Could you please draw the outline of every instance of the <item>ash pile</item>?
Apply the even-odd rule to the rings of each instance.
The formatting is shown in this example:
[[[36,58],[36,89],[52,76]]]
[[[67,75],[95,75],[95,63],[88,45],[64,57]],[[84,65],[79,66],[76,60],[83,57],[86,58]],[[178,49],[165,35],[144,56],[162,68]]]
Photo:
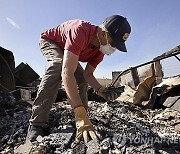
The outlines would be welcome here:
[[[65,102],[59,102],[54,104],[51,110],[49,127],[50,126],[51,130],[49,135],[42,138],[38,138],[38,141],[33,143],[33,148],[31,149],[31,153],[47,154],[60,154],[58,153],[81,154],[86,153],[91,154],[95,153],[112,154],[149,153],[157,153],[164,154],[169,153],[171,154],[180,153],[180,112],[168,108],[164,110],[162,109],[146,109],[142,110],[142,108],[129,104],[117,101],[113,102],[101,102],[89,101],[89,107],[88,114],[98,134],[98,140],[92,140],[85,144],[82,140],[78,145],[75,141],[75,123],[73,114],[70,106]],[[31,109],[31,105],[24,103],[22,104],[16,104],[16,107],[10,108],[0,112],[1,116],[0,125],[1,130],[0,134],[1,138],[0,146],[0,150],[2,154],[14,153],[15,149],[24,143],[27,131]]]

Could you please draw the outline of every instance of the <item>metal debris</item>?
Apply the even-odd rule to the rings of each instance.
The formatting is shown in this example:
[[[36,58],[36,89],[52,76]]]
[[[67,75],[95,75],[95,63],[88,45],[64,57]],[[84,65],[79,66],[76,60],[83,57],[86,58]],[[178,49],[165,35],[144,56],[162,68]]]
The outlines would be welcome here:
[[[147,104],[147,107],[152,108],[156,105],[156,106],[159,105],[166,107],[169,107],[174,109],[180,111],[179,99],[180,97],[180,76],[175,76],[177,77],[172,77],[164,80],[163,82],[158,85],[154,87],[153,87],[149,100]]]

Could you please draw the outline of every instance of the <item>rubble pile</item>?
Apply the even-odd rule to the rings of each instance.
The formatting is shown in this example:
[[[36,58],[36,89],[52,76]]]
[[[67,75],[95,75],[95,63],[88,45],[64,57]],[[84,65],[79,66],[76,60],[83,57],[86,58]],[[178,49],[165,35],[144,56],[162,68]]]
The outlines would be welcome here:
[[[7,151],[8,152],[13,151],[13,147],[17,144],[22,144],[26,135],[28,126],[28,121],[30,117],[30,112],[27,112],[31,110],[31,105],[27,103],[22,103],[14,104],[16,103],[9,105],[8,104],[8,108],[3,105],[3,107],[0,103],[0,148],[1,152],[6,149]],[[6,153],[5,150],[4,152]]]
[[[174,110],[169,108],[163,109],[143,109],[132,104],[124,103],[119,101],[111,102],[101,102],[89,101],[89,106],[88,113],[98,135],[98,140],[92,140],[87,143],[82,142],[78,143],[75,142],[75,136],[76,132],[75,127],[75,121],[71,107],[65,101],[54,104],[51,110],[49,122],[50,130],[50,135],[43,137],[38,137],[37,142],[34,142],[30,153],[49,154],[81,154],[85,153],[90,154],[100,153],[105,154],[131,154],[138,153],[140,154],[145,153],[173,154],[180,153],[180,112]],[[31,113],[31,105],[25,102],[22,102],[17,104],[1,109],[0,114],[0,153],[7,154],[15,153],[14,150],[24,143]]]

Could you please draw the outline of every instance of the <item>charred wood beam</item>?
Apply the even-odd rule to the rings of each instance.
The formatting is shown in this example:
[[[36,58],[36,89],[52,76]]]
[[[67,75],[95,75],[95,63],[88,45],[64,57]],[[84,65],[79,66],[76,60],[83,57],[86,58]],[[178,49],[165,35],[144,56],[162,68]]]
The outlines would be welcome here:
[[[161,67],[160,61],[155,61],[157,62],[154,62],[152,66],[153,66],[154,75],[156,76],[156,83],[157,85],[162,82],[163,74],[162,69],[162,65]]]
[[[132,70],[131,68],[131,74],[134,82],[135,88],[140,82],[140,81],[138,73],[137,68],[133,68]]]

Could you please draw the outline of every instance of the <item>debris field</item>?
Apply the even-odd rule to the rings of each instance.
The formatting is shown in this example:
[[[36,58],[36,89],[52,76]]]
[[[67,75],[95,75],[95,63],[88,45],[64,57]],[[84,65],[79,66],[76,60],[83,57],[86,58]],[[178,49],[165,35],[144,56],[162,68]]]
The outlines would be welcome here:
[[[22,63],[15,68],[14,56],[12,52],[0,47],[0,154],[87,154],[180,154],[180,75],[164,80],[162,68],[160,61],[173,55],[180,62],[178,55],[180,52],[180,46],[177,47],[153,59],[152,61],[133,67],[121,72],[114,72],[113,85],[115,88],[120,85],[126,87],[124,91],[120,97],[114,101],[106,101],[98,96],[92,88],[88,89],[89,107],[87,112],[94,127],[98,138],[85,143],[81,140],[79,144],[75,140],[76,131],[74,114],[72,108],[67,102],[67,98],[64,89],[60,88],[55,102],[50,112],[49,122],[47,126],[46,136],[42,137],[38,137],[36,142],[24,144],[26,137],[32,110],[32,106],[40,81],[39,75],[27,64]],[[144,69],[143,66],[149,64]]]
[[[51,112],[49,121],[50,130],[50,134],[42,138],[38,138],[38,141],[33,143],[33,148],[31,149],[31,153],[35,153],[50,154],[68,153],[71,154],[94,154],[98,153],[107,154],[121,154],[148,153],[173,154],[180,153],[180,112],[174,110],[169,108],[165,109],[145,109],[143,110],[139,107],[129,104],[117,101],[113,102],[101,102],[89,101],[89,106],[88,113],[98,135],[98,140],[92,140],[85,144],[82,140],[78,145],[75,141],[75,123],[73,113],[71,108],[66,101],[54,103]],[[1,136],[0,145],[0,153],[5,154],[14,153],[14,150],[24,143],[29,122],[28,121],[31,114],[31,105],[24,102],[16,104],[12,104],[7,108],[1,109],[0,114],[0,138]]]

